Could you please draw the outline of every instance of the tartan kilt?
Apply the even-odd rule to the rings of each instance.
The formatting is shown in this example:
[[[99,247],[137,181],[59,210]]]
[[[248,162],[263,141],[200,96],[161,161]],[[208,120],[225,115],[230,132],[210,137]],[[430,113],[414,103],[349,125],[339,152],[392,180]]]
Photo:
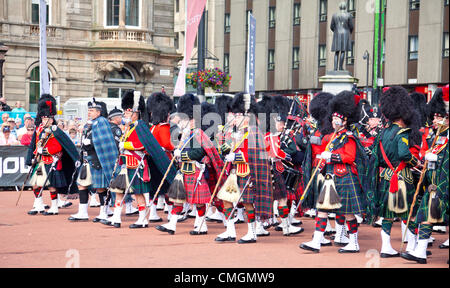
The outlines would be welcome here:
[[[350,214],[361,214],[365,213],[365,203],[362,196],[362,192],[357,175],[352,172],[350,167],[346,164],[348,173],[341,177],[335,175],[334,179],[336,190],[341,199],[342,208],[333,211],[336,213],[347,215]],[[334,165],[327,165],[327,171],[332,174]]]
[[[54,170],[49,176],[47,183],[48,183],[47,186],[57,188],[67,187],[68,185],[63,171],[62,169],[60,170]],[[44,166],[48,175],[49,172],[51,167],[51,164],[44,164]],[[56,166],[58,165],[57,163]]]
[[[388,219],[392,219],[396,218],[407,219],[409,214],[410,209],[413,199],[415,191],[415,187],[414,183],[409,183],[405,181],[407,192],[407,206],[408,208],[406,212],[398,214],[389,210],[388,205],[390,182],[383,177],[380,177],[380,181],[378,189],[379,189],[379,193],[381,198],[381,206],[379,216]],[[413,210],[413,216],[417,212],[418,206],[418,202],[417,200]],[[406,168],[397,173],[405,178],[405,170],[410,168]],[[383,169],[389,169],[388,167]]]
[[[151,188],[151,186],[150,182],[144,182],[141,180],[143,176],[143,169],[139,169],[138,176],[137,174],[132,183],[131,182],[131,181],[135,173],[136,169],[133,169],[127,168],[128,181],[130,181],[131,187],[131,188],[128,193],[136,194],[140,194],[149,193]]]
[[[426,192],[423,197],[421,201],[420,206],[418,209],[417,214],[415,221],[418,224],[429,221],[428,220],[429,206],[429,201],[430,193]],[[445,225],[448,225],[448,203],[447,203],[442,199],[440,199],[442,207],[440,216],[443,220],[441,223]],[[440,223],[438,223],[434,225],[440,225]]]
[[[283,176],[280,172],[276,170],[275,166],[276,166],[274,162],[272,165],[271,173],[273,186],[273,199],[276,200],[281,200],[279,199],[287,198],[287,191],[284,177]],[[245,186],[245,181],[244,184]]]
[[[209,203],[211,198],[211,194],[209,186],[203,174],[200,182],[197,187],[195,193],[194,191],[200,171],[199,169],[196,169],[196,172],[192,174],[184,174],[184,184],[186,191],[186,202],[193,204],[204,204]]]
[[[244,193],[243,194],[240,201],[238,202],[247,203],[254,203],[256,198],[256,194],[257,192],[253,184],[253,187],[248,186]],[[242,191],[244,188],[247,182],[250,175],[249,175],[245,177],[239,177],[238,175],[237,179],[238,185],[241,192],[242,194]]]
[[[91,166],[90,169],[90,170],[92,177],[92,183],[91,187],[95,189],[98,188],[107,188],[109,184],[109,183],[106,177],[103,172],[104,172],[103,169],[96,169]]]

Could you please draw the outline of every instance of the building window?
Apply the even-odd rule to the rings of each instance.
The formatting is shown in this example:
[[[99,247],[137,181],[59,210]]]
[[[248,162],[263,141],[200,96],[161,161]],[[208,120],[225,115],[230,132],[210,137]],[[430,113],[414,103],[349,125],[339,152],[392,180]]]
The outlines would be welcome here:
[[[321,22],[323,22],[327,21],[327,0],[320,0],[319,18],[320,23]]]
[[[299,69],[299,61],[300,63],[299,56],[299,47],[294,47],[293,50],[293,69]]]
[[[326,65],[326,49],[326,45],[319,45],[319,67],[325,67]]]
[[[31,23],[34,24],[39,24],[39,0],[32,0],[32,16]],[[47,8],[46,6],[47,11],[46,20],[46,24],[49,25],[49,20],[50,8],[49,1],[51,0],[46,0]]]
[[[347,61],[347,65],[353,65],[354,63],[354,41],[352,41],[352,44],[351,51],[347,51],[346,54]]]
[[[356,0],[347,0],[347,9],[350,14],[354,17],[356,16],[355,1]]]
[[[139,7],[140,5],[139,0],[125,0],[125,25],[128,26],[132,26],[139,27],[140,25],[140,11]]]
[[[32,112],[37,112],[37,104],[40,97],[40,67],[38,66],[31,70],[30,76],[30,80],[29,101],[29,111]],[[52,86],[50,70],[48,76],[49,78],[50,94],[52,94]]]
[[[227,13],[225,15],[225,25],[224,32],[226,33],[230,33],[231,28],[230,21],[230,15],[231,14]]]
[[[135,81],[135,79],[131,71],[124,67],[121,71],[114,71],[110,73],[106,76],[106,81],[111,82],[121,82],[134,83]]]
[[[179,48],[179,33],[176,33],[174,39],[174,45],[177,51]]]
[[[119,18],[120,4],[120,0],[106,0],[106,26],[118,26],[119,24]]]
[[[417,60],[418,58],[418,51],[419,45],[418,40],[418,36],[409,36],[409,48],[408,59],[411,60]]]
[[[175,0],[175,9],[178,14],[179,11],[179,0]]]
[[[294,3],[294,11],[293,20],[294,26],[296,26],[300,25],[301,21],[300,11],[301,7],[301,3]]]
[[[225,54],[224,55],[224,59],[223,68],[225,73],[229,73],[229,54],[227,53]]]
[[[386,41],[384,38],[383,42],[382,53],[382,60],[381,60],[383,64],[385,62],[386,50]]]
[[[273,71],[275,67],[275,61],[274,57],[275,51],[274,49],[269,49],[268,58],[268,69],[269,71]]]
[[[276,7],[269,7],[269,28],[274,28],[276,24]]]
[[[448,6],[449,4],[449,0],[444,0],[444,6]]]
[[[409,9],[412,10],[416,10],[420,8],[420,0],[409,0]]]
[[[444,58],[448,58],[449,56],[449,32],[445,32],[443,38],[443,56]]]
[[[107,97],[110,98],[122,98],[124,94],[128,91],[134,91],[133,89],[117,87],[118,88],[108,88],[107,91]]]

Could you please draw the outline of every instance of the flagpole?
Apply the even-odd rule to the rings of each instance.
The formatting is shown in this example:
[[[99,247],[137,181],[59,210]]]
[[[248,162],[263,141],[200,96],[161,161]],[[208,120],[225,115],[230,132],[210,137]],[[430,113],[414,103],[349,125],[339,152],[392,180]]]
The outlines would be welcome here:
[[[39,14],[40,36],[40,94],[50,94],[49,83],[49,78],[47,60],[47,40],[46,27],[47,7],[46,0],[39,0]]]
[[[188,0],[185,0],[185,25],[184,50],[184,65],[186,69],[185,68],[184,79],[184,90],[186,94],[187,89],[186,84],[186,77],[187,63],[188,65],[187,58],[187,34],[188,36],[187,30],[188,24],[187,26],[188,18]]]

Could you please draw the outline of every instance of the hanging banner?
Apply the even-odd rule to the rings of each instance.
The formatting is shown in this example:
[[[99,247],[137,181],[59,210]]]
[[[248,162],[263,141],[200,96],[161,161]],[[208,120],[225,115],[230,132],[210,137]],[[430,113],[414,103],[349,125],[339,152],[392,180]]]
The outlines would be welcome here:
[[[186,69],[189,62],[194,45],[195,39],[198,31],[198,27],[203,13],[207,0],[186,0],[186,8],[185,41],[185,51],[184,60],[181,68],[179,72],[177,81],[174,92],[174,96],[181,96],[185,94],[186,86]]]
[[[40,0],[39,5],[39,12],[40,34],[40,94],[50,94],[49,79],[47,60],[47,36],[46,29],[47,9],[47,5],[46,0]]]
[[[249,11],[248,36],[248,45],[246,69],[246,77],[245,92],[251,95],[255,95],[255,56],[256,34],[256,20]]]
[[[29,167],[25,165],[25,160],[27,156],[28,146],[0,146],[0,187],[6,187],[21,186],[25,180],[28,172],[29,171]]]

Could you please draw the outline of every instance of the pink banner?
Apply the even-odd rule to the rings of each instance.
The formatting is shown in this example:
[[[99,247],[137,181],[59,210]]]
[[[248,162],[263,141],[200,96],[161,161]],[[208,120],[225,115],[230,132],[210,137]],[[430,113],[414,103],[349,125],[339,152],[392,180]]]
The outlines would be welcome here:
[[[185,94],[185,90],[186,82],[185,78],[186,76],[186,69],[189,62],[194,45],[195,40],[198,30],[198,28],[207,0],[186,0],[187,14],[186,18],[185,33],[185,55],[183,63],[178,75],[176,86],[174,92],[174,96],[181,96]]]

